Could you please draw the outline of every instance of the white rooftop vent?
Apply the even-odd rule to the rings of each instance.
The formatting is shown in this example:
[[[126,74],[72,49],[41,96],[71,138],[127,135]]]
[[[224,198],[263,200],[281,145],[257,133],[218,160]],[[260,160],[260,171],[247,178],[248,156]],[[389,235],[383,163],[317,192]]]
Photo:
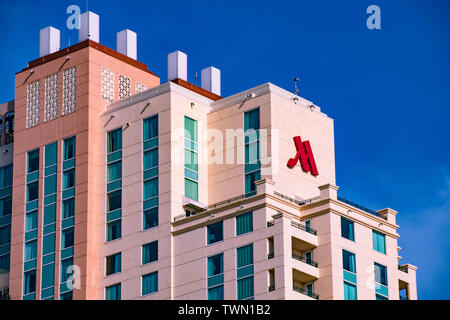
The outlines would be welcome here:
[[[221,94],[221,71],[218,69],[214,67],[211,66],[206,68],[202,69],[201,74],[201,86],[202,88],[220,96]]]
[[[187,56],[184,52],[180,51],[176,51],[171,53],[168,55],[168,81],[173,80],[179,78],[185,81],[187,81]]]
[[[126,29],[117,33],[117,51],[135,60],[137,60],[137,34],[130,30]]]
[[[80,15],[79,43],[88,39],[99,43],[99,16],[96,14],[92,12],[88,11]]]
[[[57,29],[53,27],[49,26],[40,30],[40,41],[39,56],[42,57],[58,51],[60,50],[60,30]]]

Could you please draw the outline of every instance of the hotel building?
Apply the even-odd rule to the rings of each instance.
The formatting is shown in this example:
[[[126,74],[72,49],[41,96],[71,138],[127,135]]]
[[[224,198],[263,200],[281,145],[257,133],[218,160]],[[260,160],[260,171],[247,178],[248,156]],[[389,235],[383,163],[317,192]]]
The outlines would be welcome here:
[[[226,97],[221,97],[220,70],[210,66],[201,71],[201,88],[187,81],[187,55],[179,50],[168,55],[168,81],[164,83],[142,63],[137,60],[136,34],[128,29],[117,33],[117,51],[99,44],[99,17],[92,12],[82,13],[78,44],[60,50],[60,31],[50,26],[40,31],[40,57],[15,74],[15,100],[0,106],[0,292],[3,299],[294,299],[302,300],[363,299],[417,299],[416,266],[399,263],[397,212],[389,208],[373,211],[339,196],[335,179],[334,122],[314,103],[269,83]]]

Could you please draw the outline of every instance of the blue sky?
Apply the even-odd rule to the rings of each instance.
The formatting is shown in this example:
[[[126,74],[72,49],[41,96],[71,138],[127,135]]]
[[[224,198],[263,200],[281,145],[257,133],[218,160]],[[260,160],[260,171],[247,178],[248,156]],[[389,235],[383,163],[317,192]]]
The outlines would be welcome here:
[[[115,49],[115,32],[128,28],[138,33],[138,58],[166,82],[166,55],[175,50],[184,50],[188,55],[188,79],[195,84],[195,72],[213,64],[222,70],[222,95],[227,96],[266,82],[270,82],[292,91],[294,77],[300,77],[300,95],[320,106],[335,122],[336,174],[341,195],[375,210],[387,207],[397,210],[402,261],[418,265],[418,290],[420,299],[450,299],[450,274],[447,269],[450,253],[450,144],[448,124],[450,117],[450,23],[448,17],[450,1],[422,0],[274,1],[110,1],[90,0],[89,9],[100,15],[100,43]],[[61,49],[77,42],[77,31],[65,28],[67,5],[76,4],[85,12],[86,1],[10,1],[0,0],[0,103],[14,99],[14,74],[24,68],[29,61],[39,57],[39,29],[51,25],[61,30]],[[381,8],[381,30],[367,30],[366,25],[366,8],[373,3]]]

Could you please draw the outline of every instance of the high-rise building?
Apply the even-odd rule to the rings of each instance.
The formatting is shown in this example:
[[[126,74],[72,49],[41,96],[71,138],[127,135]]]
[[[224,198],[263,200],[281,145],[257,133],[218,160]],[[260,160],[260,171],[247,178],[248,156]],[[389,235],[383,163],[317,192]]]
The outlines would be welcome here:
[[[416,267],[409,264],[400,265],[396,211],[389,209],[373,211],[339,196],[335,178],[334,136],[333,121],[314,103],[269,83],[226,97],[221,96],[220,70],[211,66],[201,71],[201,87],[188,82],[187,55],[179,50],[168,55],[168,81],[164,83],[142,63],[137,61],[136,34],[128,29],[117,34],[117,51],[99,44],[99,16],[86,12],[82,15],[79,43],[59,50],[59,30],[49,27],[40,31],[40,56],[15,75],[15,101],[0,105],[0,288],[2,296],[14,299],[382,299],[416,299]]]

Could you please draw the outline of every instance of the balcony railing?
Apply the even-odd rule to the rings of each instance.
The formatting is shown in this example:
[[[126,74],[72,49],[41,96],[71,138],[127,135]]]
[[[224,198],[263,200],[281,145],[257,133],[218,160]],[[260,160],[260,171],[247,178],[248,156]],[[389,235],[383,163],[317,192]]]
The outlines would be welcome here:
[[[248,193],[247,195],[243,194],[223,201],[218,202],[214,204],[200,208],[195,212],[193,210],[189,215],[185,213],[174,217],[174,221],[176,221],[199,213],[203,213],[209,210],[211,210],[215,209],[236,203],[245,199],[249,197]]]
[[[268,287],[268,291],[270,292],[275,290],[275,285],[271,285]]]
[[[315,197],[308,199],[302,200],[298,200],[285,195],[276,191],[273,193],[283,199],[287,200],[300,206],[310,203],[318,199],[320,199],[320,197]]]
[[[4,269],[0,269],[0,274],[7,273],[10,271]]]
[[[304,256],[294,253],[292,253],[292,258],[293,258],[300,261],[310,265],[314,267],[318,267],[318,263],[312,260],[308,259]]]
[[[317,300],[319,300],[319,295],[313,292],[308,291],[301,287],[294,285],[293,286],[293,290],[306,295],[313,298]]]
[[[291,221],[291,225],[297,228],[312,234],[315,235],[317,235],[317,231],[316,230],[306,226],[300,223],[294,222],[296,221]]]
[[[342,202],[343,202],[352,206],[368,213],[384,219],[386,220],[386,217],[377,213],[376,211],[369,209],[356,203],[339,196],[338,195],[337,199]]]
[[[274,225],[274,220],[269,221],[267,223],[267,227],[270,227]]]
[[[247,197],[245,196],[247,195],[242,195],[238,196],[213,204],[206,207],[205,206],[205,210],[209,210],[214,209],[231,204],[238,201],[242,200]]]
[[[398,268],[398,270],[402,271],[406,273],[408,273],[408,267],[405,265],[399,265]]]

